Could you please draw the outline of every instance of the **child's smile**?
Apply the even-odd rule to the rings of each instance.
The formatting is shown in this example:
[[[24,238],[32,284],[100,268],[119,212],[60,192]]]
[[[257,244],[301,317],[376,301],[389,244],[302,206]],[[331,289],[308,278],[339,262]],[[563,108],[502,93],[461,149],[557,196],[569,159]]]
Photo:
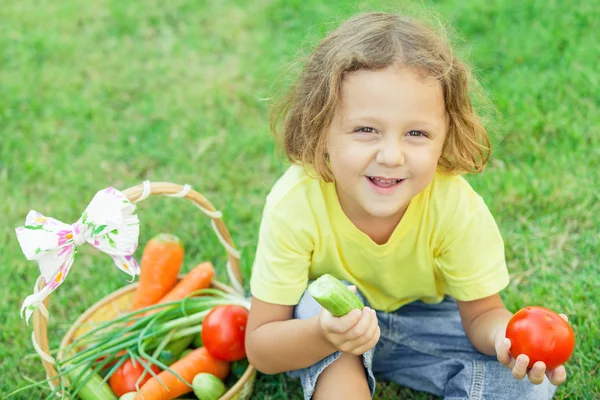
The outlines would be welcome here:
[[[388,178],[377,176],[367,176],[366,178],[373,188],[377,194],[387,194],[391,193],[403,183],[406,179],[394,178]]]

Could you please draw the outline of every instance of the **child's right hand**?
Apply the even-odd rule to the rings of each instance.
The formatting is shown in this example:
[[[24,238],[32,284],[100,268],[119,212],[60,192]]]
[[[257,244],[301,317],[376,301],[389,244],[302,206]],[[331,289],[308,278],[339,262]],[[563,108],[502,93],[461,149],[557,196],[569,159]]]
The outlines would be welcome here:
[[[322,307],[319,319],[321,328],[326,339],[338,350],[345,353],[350,353],[354,355],[361,355],[375,346],[379,339],[380,335],[380,330],[375,310],[365,306],[362,311],[357,309],[354,310],[342,317],[335,317]]]

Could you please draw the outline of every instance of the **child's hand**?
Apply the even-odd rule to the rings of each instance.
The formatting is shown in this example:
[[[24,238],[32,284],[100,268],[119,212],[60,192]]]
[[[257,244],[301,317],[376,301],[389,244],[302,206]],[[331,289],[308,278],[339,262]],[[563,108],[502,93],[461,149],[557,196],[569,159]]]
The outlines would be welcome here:
[[[378,342],[380,335],[380,330],[375,310],[365,306],[362,311],[357,309],[354,310],[342,317],[337,318],[322,307],[319,318],[321,328],[327,340],[341,352],[350,353],[354,355],[361,355],[371,349]]]
[[[527,375],[531,383],[538,385],[542,383],[544,379],[545,374],[552,384],[557,386],[563,383],[566,379],[566,370],[562,364],[552,370],[547,370],[544,362],[540,361],[536,362],[530,370],[528,370],[529,358],[526,354],[521,354],[515,359],[509,352],[511,345],[510,339],[506,338],[504,331],[498,331],[495,340],[495,348],[499,362],[511,369],[514,377],[518,379],[522,379]],[[567,321],[567,316],[563,314],[559,315]]]

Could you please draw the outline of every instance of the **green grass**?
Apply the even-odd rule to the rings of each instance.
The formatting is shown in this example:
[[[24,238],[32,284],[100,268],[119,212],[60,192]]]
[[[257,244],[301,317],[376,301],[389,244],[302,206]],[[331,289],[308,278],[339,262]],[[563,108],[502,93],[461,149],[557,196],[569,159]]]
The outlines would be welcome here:
[[[334,24],[359,10],[392,10],[397,1],[327,2],[320,0],[174,1],[12,1],[5,1],[0,9],[0,228],[3,301],[0,305],[0,392],[4,394],[28,383],[28,379],[43,379],[43,370],[30,342],[31,328],[19,316],[19,309],[38,275],[36,263],[25,261],[13,232],[31,208],[69,223],[76,220],[97,190],[111,185],[123,190],[146,179],[191,184],[224,212],[224,219],[242,256],[244,277],[249,277],[263,202],[271,185],[286,166],[275,157],[268,129],[268,97],[274,94],[273,82],[285,74],[287,64],[299,53],[306,53]],[[568,364],[568,380],[558,391],[556,399],[600,399],[600,339],[599,292],[600,170],[591,163],[600,160],[600,89],[597,63],[600,47],[597,37],[600,10],[590,1],[446,0],[429,4],[463,38],[458,51],[467,56],[501,116],[493,130],[494,158],[483,175],[469,178],[493,211],[504,236],[512,283],[501,295],[511,310],[536,303],[568,314],[578,337],[575,354]],[[127,277],[112,266],[108,257],[85,248],[65,283],[51,296],[49,333],[53,347],[78,315],[103,296],[127,283]],[[207,218],[190,205],[175,199],[154,197],[140,204],[141,244],[160,231],[174,232],[186,243],[186,270],[202,260],[214,260],[224,281],[224,253],[209,227]],[[254,399],[297,399],[301,394],[298,383],[282,376],[259,376]],[[385,399],[429,397],[391,385],[380,385],[377,398]],[[41,389],[14,398],[35,399],[48,392]]]

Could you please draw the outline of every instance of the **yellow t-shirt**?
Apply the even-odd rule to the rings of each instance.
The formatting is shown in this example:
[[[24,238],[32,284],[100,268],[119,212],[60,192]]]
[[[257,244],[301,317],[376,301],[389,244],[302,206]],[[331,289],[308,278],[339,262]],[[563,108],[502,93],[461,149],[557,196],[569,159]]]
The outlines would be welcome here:
[[[387,242],[382,245],[377,244],[350,221],[340,206],[334,184],[308,176],[302,167],[292,166],[276,183],[267,198],[260,229],[258,245],[251,278],[251,291],[253,296],[265,302],[284,305],[296,305],[310,281],[326,273],[351,282],[365,295],[372,308],[389,312],[418,299],[428,303],[439,303],[446,293],[462,301],[474,300],[495,294],[507,286],[509,279],[504,254],[504,244],[495,221],[481,197],[475,192],[463,177],[437,174],[432,182],[412,200],[402,219]]]

